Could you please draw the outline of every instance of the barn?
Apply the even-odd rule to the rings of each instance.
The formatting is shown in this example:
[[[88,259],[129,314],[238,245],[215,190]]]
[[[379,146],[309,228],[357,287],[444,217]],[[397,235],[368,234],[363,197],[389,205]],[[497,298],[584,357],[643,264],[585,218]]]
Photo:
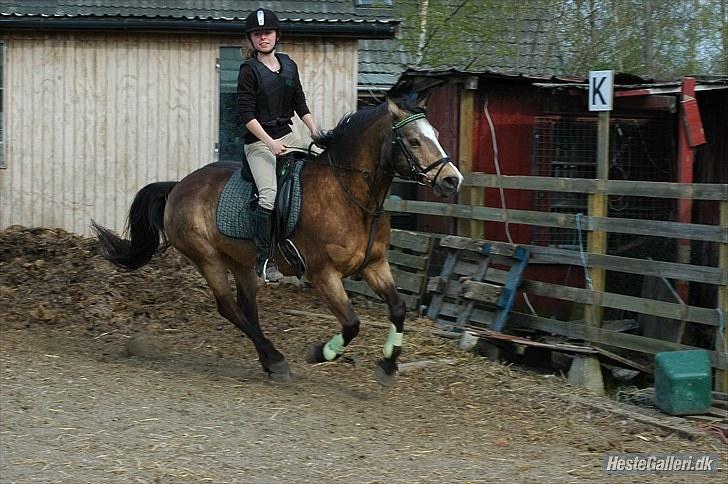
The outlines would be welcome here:
[[[616,74],[614,108],[609,117],[609,148],[604,177],[597,170],[597,115],[587,110],[588,87],[584,78],[482,71],[410,69],[403,74],[394,90],[423,92],[429,97],[428,116],[439,131],[444,146],[468,176],[454,208],[429,197],[427,191],[408,183],[398,186],[400,199],[388,201],[388,209],[410,229],[428,233],[456,234],[482,241],[504,241],[531,247],[532,258],[524,277],[534,282],[527,301],[521,299],[521,309],[530,317],[549,319],[524,324],[565,335],[575,334],[560,322],[569,321],[581,327],[590,318],[606,322],[629,321],[641,337],[661,340],[646,353],[695,347],[714,349],[715,368],[726,368],[724,318],[728,302],[728,233],[728,173],[725,162],[728,145],[723,135],[728,109],[728,78],[692,78],[663,82]],[[652,341],[635,339],[626,344],[624,329],[590,341],[644,352]],[[559,288],[589,288],[583,299],[575,293],[558,295]],[[596,210],[598,196],[604,200],[603,213]],[[600,306],[599,316],[592,316],[591,307]],[[600,300],[594,300],[591,291],[598,291]]]
[[[176,179],[212,161],[240,159],[241,131],[235,108],[235,85],[244,39],[242,26],[248,13],[262,4],[276,10],[281,19],[283,40],[279,51],[288,53],[298,63],[308,103],[321,128],[331,128],[339,118],[357,107],[357,52],[359,39],[392,39],[399,24],[376,9],[360,7],[366,3],[340,0],[310,2],[196,1],[173,2],[100,0],[92,2],[57,1],[51,2],[4,1],[0,7],[0,89],[3,94],[0,139],[0,229],[13,225],[55,227],[87,235],[90,218],[118,230],[123,228],[129,202],[140,187],[152,181]]]

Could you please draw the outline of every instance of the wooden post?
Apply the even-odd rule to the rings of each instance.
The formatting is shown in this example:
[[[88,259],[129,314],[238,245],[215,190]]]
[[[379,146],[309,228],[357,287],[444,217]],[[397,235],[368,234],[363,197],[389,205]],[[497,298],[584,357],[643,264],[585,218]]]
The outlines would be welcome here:
[[[599,267],[592,267],[589,271],[592,280],[593,302],[585,308],[585,321],[588,327],[600,327],[603,317],[603,308],[601,304],[601,295],[605,290],[605,281],[606,271]],[[604,182],[608,181],[609,167],[608,154],[609,144],[610,111],[601,111],[599,115],[597,157],[597,179]],[[588,216],[593,217],[607,217],[607,203],[606,182],[598,185],[597,191],[588,197]],[[602,231],[590,231],[587,236],[588,250],[590,254],[604,255],[607,251],[607,233]]]
[[[602,182],[595,193],[589,195],[588,202],[588,217],[607,217],[607,201],[606,182],[608,178],[609,165],[608,160],[610,117],[610,111],[600,111],[597,138],[597,179]],[[585,338],[594,342],[596,330],[600,328],[603,317],[603,308],[601,304],[602,295],[605,291],[605,270],[600,267],[591,267],[589,271],[591,282],[591,289],[592,303],[585,306]],[[597,395],[601,395],[605,393],[599,358],[592,356],[585,356],[573,359],[568,376],[569,382],[585,387]],[[587,238],[588,253],[602,255],[606,253],[607,245],[607,234],[602,231],[589,231]]]
[[[473,161],[473,134],[474,128],[473,124],[476,95],[477,91],[469,89],[467,87],[461,90],[458,136],[458,146],[459,168],[460,172],[464,175],[472,173]],[[484,223],[466,219],[459,219],[458,222],[457,232],[459,236],[478,238],[483,230],[477,230],[478,226],[482,227]],[[483,192],[483,189],[478,187],[462,187],[458,196],[458,204],[470,205],[474,205],[474,196],[477,191]]]
[[[677,144],[678,148],[677,173],[677,182],[682,183],[693,183],[693,164],[695,160],[695,146],[705,143],[705,138],[696,139],[694,134],[692,141],[689,135],[691,128],[695,129],[694,124],[700,124],[700,115],[696,108],[697,118],[691,118],[689,108],[695,105],[695,77],[684,77],[680,91],[680,109],[678,113]],[[693,198],[681,197],[678,201],[678,222],[686,224],[693,223]],[[686,239],[677,239],[677,263],[690,264],[691,257],[690,250],[690,241]],[[690,304],[690,284],[686,281],[677,281],[675,286],[685,304]],[[703,135],[701,126],[699,135]]]
[[[719,326],[716,332],[716,337],[715,348],[717,352],[728,352],[728,319],[728,285],[722,285],[718,287],[718,307],[722,312],[723,329]],[[715,384],[715,391],[728,392],[728,370],[716,370],[714,385]],[[724,271],[728,271],[728,243],[720,242],[719,263],[719,267]],[[724,227],[728,225],[728,201],[722,200],[720,207],[720,225]],[[723,330],[721,335],[721,329]]]

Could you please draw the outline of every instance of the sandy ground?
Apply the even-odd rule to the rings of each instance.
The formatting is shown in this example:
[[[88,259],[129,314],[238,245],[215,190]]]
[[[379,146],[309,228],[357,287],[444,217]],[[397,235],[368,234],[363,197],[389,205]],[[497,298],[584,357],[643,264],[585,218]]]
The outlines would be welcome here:
[[[458,350],[452,342],[430,335],[431,323],[423,319],[409,320],[402,363],[432,360],[434,364],[401,372],[393,388],[381,388],[374,380],[374,366],[387,330],[366,323],[349,353],[357,363],[338,362],[313,366],[305,363],[306,345],[327,339],[338,330],[336,322],[318,314],[328,314],[319,297],[312,290],[293,285],[260,288],[262,327],[288,359],[294,378],[289,384],[271,383],[260,369],[253,346],[216,313],[209,291],[200,276],[171,249],[138,272],[122,274],[94,254],[92,241],[57,231],[11,228],[0,232],[0,482],[491,482],[654,481],[728,481],[726,447],[710,433],[693,439],[583,405],[586,394],[562,379],[496,363]],[[609,475],[600,469],[605,452],[721,452],[721,471],[716,474]],[[379,307],[361,303],[356,307],[364,321],[387,322],[386,315]],[[285,310],[307,311],[309,315],[292,315]]]

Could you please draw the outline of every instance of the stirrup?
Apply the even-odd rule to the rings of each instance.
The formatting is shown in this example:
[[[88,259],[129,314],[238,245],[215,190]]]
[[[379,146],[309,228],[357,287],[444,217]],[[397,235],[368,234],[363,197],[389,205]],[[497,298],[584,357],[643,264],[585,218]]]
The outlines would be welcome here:
[[[277,265],[274,259],[266,259],[264,262],[260,272],[258,275],[265,282],[278,282],[284,278],[285,276],[278,270]]]
[[[278,244],[279,250],[289,264],[293,269],[296,275],[300,278],[306,271],[305,261],[297,248],[290,239],[285,239]]]

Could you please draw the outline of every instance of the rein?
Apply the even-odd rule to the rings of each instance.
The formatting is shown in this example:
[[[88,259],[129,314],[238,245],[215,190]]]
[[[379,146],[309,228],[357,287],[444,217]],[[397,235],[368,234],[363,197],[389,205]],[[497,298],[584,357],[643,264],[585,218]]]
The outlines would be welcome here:
[[[384,211],[383,207],[386,197],[386,192],[380,201],[373,196],[374,188],[374,180],[371,173],[367,171],[353,168],[343,167],[335,164],[330,150],[326,150],[327,165],[331,168],[338,183],[349,200],[365,213],[373,218],[370,229],[364,258],[357,268],[352,272],[356,275],[368,262],[369,257],[379,219]],[[392,126],[392,145],[398,147],[402,152],[408,164],[408,174],[402,178],[414,180],[421,185],[425,185],[426,174],[437,168],[437,172],[430,185],[434,186],[443,168],[451,162],[451,158],[446,156],[432,163],[423,169],[419,164],[414,155],[404,142],[399,130],[411,122],[427,117],[424,113],[415,113],[399,121]],[[368,208],[360,202],[355,197],[342,181],[338,170],[344,170],[361,174],[369,188],[368,197],[375,202],[375,209]],[[291,147],[312,154],[312,142],[307,149]],[[394,175],[394,172],[385,170],[384,174]],[[374,176],[379,170],[380,166],[378,163]],[[318,164],[322,163],[311,160],[309,161]]]

